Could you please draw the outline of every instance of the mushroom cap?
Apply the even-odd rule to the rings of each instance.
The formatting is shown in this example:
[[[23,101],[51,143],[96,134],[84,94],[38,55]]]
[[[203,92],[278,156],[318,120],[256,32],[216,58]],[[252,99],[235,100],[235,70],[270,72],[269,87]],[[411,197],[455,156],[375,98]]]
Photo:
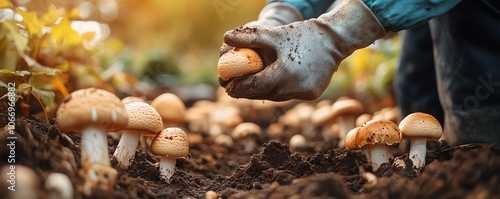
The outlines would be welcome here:
[[[126,130],[133,130],[141,132],[144,135],[153,136],[159,133],[163,128],[163,124],[162,119],[160,115],[155,108],[144,102],[133,102],[125,104],[129,117],[128,127],[127,125]]]
[[[416,112],[408,115],[400,122],[399,127],[404,138],[424,137],[428,139],[440,139],[442,135],[442,127],[438,120],[433,116],[429,114],[420,112]]]
[[[236,77],[257,72],[263,69],[263,63],[258,53],[251,49],[247,48],[235,48],[230,50],[224,54],[219,58],[217,67],[218,73],[221,78],[226,81],[230,79]]]
[[[360,115],[364,113],[364,109],[362,104],[358,100],[352,99],[341,99],[343,100],[338,100],[332,105],[332,109],[333,113],[337,116],[350,115]]]
[[[368,113],[364,113],[366,114],[363,114],[357,117],[356,122],[355,120],[355,125],[358,126],[360,126],[366,122],[371,120],[372,119],[372,115]]]
[[[331,106],[323,106],[315,110],[311,113],[311,122],[315,125],[321,125],[333,120],[336,118]]]
[[[133,102],[145,102],[145,100],[139,97],[132,96],[128,96],[126,97],[121,100],[123,104],[127,104]]]
[[[392,145],[401,142],[402,136],[397,124],[391,121],[387,120],[372,120],[363,124],[358,130],[356,137],[356,145],[360,148],[367,145],[379,144],[383,144]]]
[[[118,97],[112,93],[98,88],[88,88],[86,89],[81,89],[73,92],[65,98],[63,103],[60,106],[57,112],[56,123],[59,129],[66,132],[72,131],[73,132],[79,132],[89,125],[97,125],[106,131],[117,131],[126,127],[128,123],[128,117],[129,117],[124,105]]]
[[[358,126],[350,130],[347,134],[345,138],[345,146],[347,150],[350,150],[359,149],[359,147],[360,146],[356,145],[356,140],[357,134],[359,130],[362,127]]]
[[[186,121],[185,116],[186,112],[186,108],[184,103],[179,97],[174,94],[170,93],[163,93],[155,98],[151,103],[151,106],[155,108],[160,115],[164,122],[169,123],[174,123],[181,124],[185,122]]]
[[[178,158],[184,158],[189,156],[189,146],[188,137],[184,130],[180,128],[176,127],[171,127],[163,129],[159,134],[154,137],[151,143],[151,152],[156,155],[160,156],[164,156]]]
[[[261,134],[262,132],[262,130],[260,126],[254,123],[250,122],[245,122],[238,124],[232,132],[231,135],[234,139],[244,139],[253,136],[257,136]]]

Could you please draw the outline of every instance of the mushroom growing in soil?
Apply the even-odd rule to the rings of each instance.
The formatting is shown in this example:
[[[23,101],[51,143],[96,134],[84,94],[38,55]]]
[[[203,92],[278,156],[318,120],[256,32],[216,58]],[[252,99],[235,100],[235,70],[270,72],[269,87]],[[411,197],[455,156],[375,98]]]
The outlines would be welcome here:
[[[100,164],[106,166],[110,166],[108,150],[108,145],[106,131],[117,131],[123,129],[127,126],[129,120],[127,110],[120,100],[114,94],[107,91],[95,88],[88,88],[75,91],[68,96],[60,106],[57,112],[56,123],[59,129],[64,132],[81,132],[81,161],[84,167],[93,164]]]
[[[151,106],[155,108],[160,115],[163,120],[163,128],[181,126],[186,122],[185,114],[186,116],[186,108],[184,103],[179,97],[174,94],[170,93],[163,93],[155,98],[151,103]]]
[[[48,195],[48,198],[55,199],[71,199],[74,197],[73,194],[74,191],[72,183],[69,177],[66,175],[62,173],[51,173],[47,178],[45,181],[45,190]]]
[[[255,139],[262,133],[262,130],[260,126],[254,123],[248,122],[244,122],[235,127],[235,128],[231,133],[231,138],[232,136],[234,140],[238,140],[243,143],[243,151],[246,153],[250,153],[254,151],[256,147],[256,143]]]
[[[151,152],[155,155],[160,156],[160,178],[170,184],[171,182],[171,178],[175,172],[175,167],[177,158],[185,158],[189,157],[189,146],[188,137],[186,133],[180,128],[176,127],[170,127],[166,128],[157,135],[152,141],[151,148]]]
[[[360,115],[363,114],[364,110],[363,105],[358,100],[352,99],[343,99],[335,102],[332,106],[332,111],[334,115],[338,118],[340,124],[339,143],[339,147],[344,147],[345,142],[345,138],[348,132],[355,127],[355,118]]]
[[[386,120],[372,120],[367,122],[358,128],[358,127],[349,132],[348,136],[346,136],[346,141],[345,145],[348,150],[356,149],[360,149],[364,150],[365,154],[369,162],[371,162],[372,167],[373,171],[377,170],[383,163],[389,163],[389,159],[393,157],[388,148],[388,145],[392,145],[401,142],[402,138],[398,126],[394,122]],[[365,147],[369,147],[370,154],[368,158],[368,156]]]
[[[433,140],[437,140],[441,138],[442,134],[442,127],[438,120],[430,114],[420,112],[416,112],[408,115],[400,122],[399,127],[400,130],[404,139],[408,139],[411,141],[409,157],[412,160],[414,168],[420,170],[425,166],[426,148],[426,142],[428,139]]]
[[[153,107],[148,104],[144,102],[130,102],[132,103],[125,104],[125,106],[129,116],[129,121],[127,127],[122,131],[122,135],[119,142],[117,147],[113,155],[117,160],[120,167],[124,168],[128,168],[132,161],[135,155],[136,149],[140,139],[141,135],[146,135],[148,134],[153,136],[159,133],[163,129],[163,125],[162,120],[160,115]]]
[[[81,132],[81,157],[82,169],[80,172],[85,181],[85,186],[89,188],[83,194],[89,196],[96,187],[106,190],[112,189],[116,180],[116,175],[110,175],[118,172],[110,166],[107,137],[106,132],[109,131],[113,132],[123,129],[127,126],[129,118],[126,110],[120,99],[116,97],[113,93],[97,88],[78,89],[64,99],[57,112],[56,123],[59,129],[63,132]],[[103,173],[106,178],[101,178],[95,174]]]

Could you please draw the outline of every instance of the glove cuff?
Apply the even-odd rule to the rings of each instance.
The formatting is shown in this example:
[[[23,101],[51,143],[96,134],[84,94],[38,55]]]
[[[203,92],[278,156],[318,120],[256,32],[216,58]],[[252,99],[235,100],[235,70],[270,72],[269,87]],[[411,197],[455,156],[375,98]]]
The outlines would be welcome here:
[[[351,55],[354,50],[364,48],[371,44],[376,40],[384,37],[386,33],[384,28],[375,15],[361,0],[342,0],[333,10],[318,17],[318,21],[330,29],[335,33],[332,39],[337,41],[337,49],[345,56]]]
[[[296,21],[300,21],[305,20],[299,10],[289,4],[281,2],[274,2],[267,5],[262,9],[260,13],[257,21],[253,21],[246,24],[244,26],[253,27],[274,27],[288,24]]]

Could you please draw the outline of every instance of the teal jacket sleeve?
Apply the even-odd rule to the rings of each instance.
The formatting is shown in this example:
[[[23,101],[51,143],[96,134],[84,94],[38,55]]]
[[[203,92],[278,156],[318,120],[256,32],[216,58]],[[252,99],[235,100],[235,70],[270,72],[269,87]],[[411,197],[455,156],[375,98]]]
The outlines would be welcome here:
[[[451,9],[462,0],[362,0],[376,16],[386,30],[395,32],[401,30],[409,28],[427,21],[436,16],[443,14]]]
[[[269,0],[269,3],[276,2],[282,2],[287,3],[298,9],[301,13],[305,19],[317,18],[317,17],[326,12],[326,11],[332,4],[335,0]]]

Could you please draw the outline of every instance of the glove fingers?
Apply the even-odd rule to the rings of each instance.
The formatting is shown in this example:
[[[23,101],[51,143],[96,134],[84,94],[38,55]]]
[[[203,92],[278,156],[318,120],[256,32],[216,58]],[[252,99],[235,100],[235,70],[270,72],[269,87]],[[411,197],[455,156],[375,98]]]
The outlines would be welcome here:
[[[273,42],[273,38],[276,33],[275,31],[269,31],[273,28],[257,28],[245,27],[241,27],[233,30],[227,31],[224,35],[224,41],[227,45],[235,47],[256,48],[270,48],[274,49],[275,46]]]

